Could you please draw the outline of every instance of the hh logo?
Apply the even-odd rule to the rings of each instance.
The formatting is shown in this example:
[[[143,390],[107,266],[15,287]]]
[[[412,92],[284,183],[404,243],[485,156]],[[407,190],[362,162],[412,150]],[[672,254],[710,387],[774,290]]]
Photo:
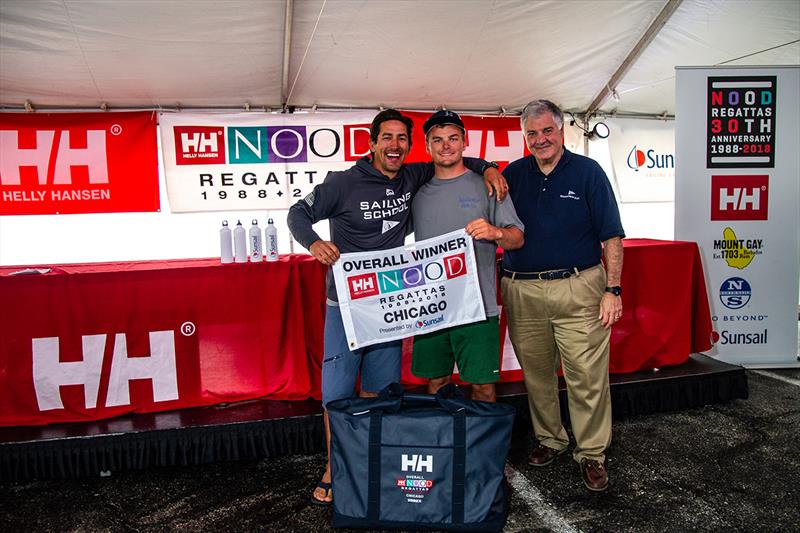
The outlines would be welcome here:
[[[59,353],[59,337],[33,338],[32,343],[33,365],[33,381],[39,409],[43,411],[63,408],[60,391],[61,385],[84,385],[85,408],[89,409],[97,407],[107,334],[82,335],[82,347],[83,361],[61,363]],[[174,331],[149,332],[150,355],[146,357],[129,357],[125,333],[117,333],[115,337],[105,407],[130,405],[129,380],[151,379],[153,389],[153,401],[160,402],[178,399],[178,391]]]
[[[174,136],[177,165],[216,164],[225,163],[225,145],[223,128],[219,127],[185,126],[174,126],[173,130]]]
[[[350,296],[352,300],[379,294],[379,290],[377,281],[377,277],[375,273],[366,274],[349,277],[347,280],[350,292]]]
[[[768,220],[768,175],[713,175],[711,183],[711,220]]]
[[[407,471],[420,472],[424,471],[429,472],[433,472],[433,455],[428,455],[424,456],[415,454],[410,455],[402,454],[401,463],[401,471]]]
[[[18,130],[2,130],[0,134],[0,185],[21,185],[21,174],[31,171],[38,181],[38,185],[53,184],[72,184],[73,167],[83,167],[88,173],[88,183],[95,184],[109,182],[106,148],[106,132],[102,130],[88,130],[79,135],[73,130],[34,130],[30,132],[24,132],[21,139]]]

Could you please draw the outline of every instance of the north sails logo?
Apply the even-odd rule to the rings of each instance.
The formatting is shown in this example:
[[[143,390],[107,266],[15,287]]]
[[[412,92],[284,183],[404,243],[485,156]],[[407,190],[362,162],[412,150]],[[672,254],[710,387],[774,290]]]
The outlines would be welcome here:
[[[394,196],[395,194],[393,190],[391,189],[386,189],[386,196]]]
[[[571,190],[570,189],[566,195],[560,195],[560,198],[567,199],[580,200],[580,197],[576,196],[575,192]]]

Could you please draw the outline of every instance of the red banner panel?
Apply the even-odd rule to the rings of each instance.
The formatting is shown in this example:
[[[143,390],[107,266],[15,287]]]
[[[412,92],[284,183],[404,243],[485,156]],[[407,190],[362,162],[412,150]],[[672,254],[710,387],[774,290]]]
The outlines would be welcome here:
[[[0,427],[105,419],[132,412],[154,412],[253,399],[296,400],[319,398],[325,301],[325,266],[308,255],[283,255],[278,262],[222,265],[218,259],[202,259],[51,266],[52,271],[38,275],[11,275],[18,267],[0,267],[0,405]]]
[[[467,146],[463,155],[498,162],[502,170],[508,163],[529,154],[521,131],[519,117],[488,117],[460,114],[465,126]],[[430,161],[430,157],[427,153],[423,125],[432,113],[403,111],[401,113],[413,119],[414,129],[412,133],[412,147],[406,162],[423,162]]]
[[[74,214],[81,213],[135,212],[159,211],[158,160],[156,128],[158,116],[151,112],[120,113],[0,113],[0,215]]]
[[[18,275],[19,267],[0,267],[0,351],[0,427],[106,419],[130,412],[154,412],[254,399],[291,400],[320,399],[325,303],[325,267],[309,255],[283,255],[278,262],[222,265],[218,259],[203,259],[50,266],[49,273]],[[611,333],[610,373],[627,373],[684,363],[692,352],[705,351],[711,347],[712,322],[699,252],[696,243],[626,239],[623,277],[626,311]],[[509,341],[504,312],[500,319],[502,350],[501,381],[519,381],[524,378]],[[411,373],[411,339],[405,339],[402,381],[406,384],[425,384]]]

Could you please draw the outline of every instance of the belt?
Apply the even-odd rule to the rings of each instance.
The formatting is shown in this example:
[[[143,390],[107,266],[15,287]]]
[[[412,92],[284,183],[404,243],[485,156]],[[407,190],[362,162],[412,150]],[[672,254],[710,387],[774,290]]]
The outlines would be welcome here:
[[[581,272],[597,266],[597,264],[588,266],[567,268],[568,269],[559,269],[537,272],[517,272],[508,270],[503,267],[502,272],[503,276],[510,278],[513,280],[554,280],[565,279],[573,276],[577,276]]]

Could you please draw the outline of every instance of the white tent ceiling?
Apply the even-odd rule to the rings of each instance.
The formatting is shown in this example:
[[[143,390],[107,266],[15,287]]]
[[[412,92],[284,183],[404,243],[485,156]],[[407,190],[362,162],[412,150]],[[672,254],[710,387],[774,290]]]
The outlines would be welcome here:
[[[443,105],[461,111],[517,111],[529,100],[540,97],[552,99],[570,111],[585,112],[600,94],[599,110],[624,114],[674,114],[674,67],[696,65],[800,65],[800,0],[629,0],[625,1],[419,0],[0,0],[0,108],[20,110],[27,100],[36,108],[99,108],[104,101],[112,109],[145,107],[278,108],[284,106],[373,108],[380,105],[411,109],[430,109]],[[619,100],[602,95],[603,89],[616,90]],[[284,30],[289,7],[289,31]]]

